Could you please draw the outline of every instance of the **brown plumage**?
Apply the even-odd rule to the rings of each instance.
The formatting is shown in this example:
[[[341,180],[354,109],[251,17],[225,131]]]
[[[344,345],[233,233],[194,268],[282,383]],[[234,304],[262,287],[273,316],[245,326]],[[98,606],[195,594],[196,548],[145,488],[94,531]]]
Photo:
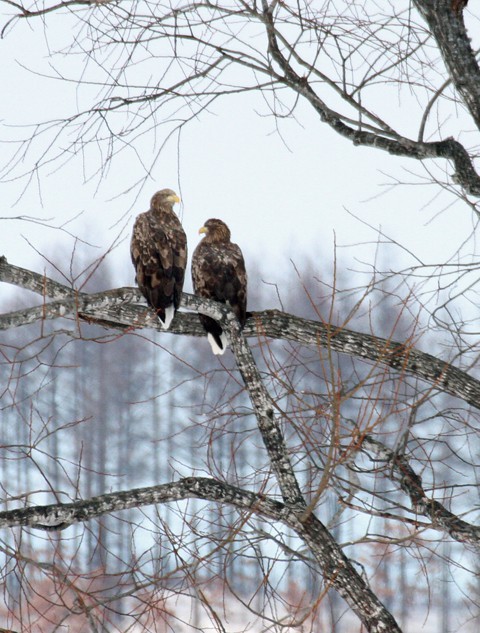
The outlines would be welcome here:
[[[468,1],[469,0],[452,0],[451,4],[453,12],[460,14],[467,5]]]
[[[194,291],[199,296],[228,304],[236,314],[242,328],[246,322],[247,276],[243,256],[239,246],[230,241],[230,231],[228,227],[223,221],[216,219],[208,219],[204,226],[200,228],[199,233],[206,235],[196,248],[192,260],[192,276]],[[227,346],[227,339],[220,325],[213,319],[205,315],[199,314],[200,319],[205,329],[214,354],[223,354]]]
[[[136,281],[148,304],[155,310],[163,328],[167,330],[180,304],[187,260],[187,244],[185,232],[177,216],[173,210],[173,204],[181,201],[173,190],[164,189],[154,194],[151,200],[149,211],[140,214],[135,221],[131,242],[131,255],[136,274]]]

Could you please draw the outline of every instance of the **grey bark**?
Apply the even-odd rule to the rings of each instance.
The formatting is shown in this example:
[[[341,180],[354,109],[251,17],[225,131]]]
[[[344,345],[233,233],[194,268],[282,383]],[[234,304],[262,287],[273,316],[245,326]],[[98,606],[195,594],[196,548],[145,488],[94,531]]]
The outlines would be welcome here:
[[[232,312],[224,306],[184,294],[182,307],[204,312],[223,322],[230,333],[231,345],[257,417],[259,428],[283,497],[284,503],[210,479],[189,478],[170,484],[109,494],[70,504],[33,507],[0,513],[0,527],[25,525],[48,530],[63,529],[71,524],[125,509],[193,497],[227,504],[282,522],[290,527],[306,543],[320,565],[325,582],[335,588],[359,617],[370,632],[399,631],[398,625],[351,564],[321,521],[308,510],[293,469],[281,430],[281,421],[263,384],[246,339],[241,332]],[[464,398],[472,404],[480,404],[480,383],[461,370],[407,345],[302,319],[276,311],[268,311],[252,315],[245,329],[245,335],[288,339],[309,345],[323,345],[335,350],[383,364],[400,372],[409,372],[431,382],[434,387]],[[116,289],[90,295],[79,293],[36,273],[12,266],[3,257],[0,261],[0,279],[42,294],[45,300],[41,306],[1,316],[0,321],[4,328],[70,315],[118,327],[157,327],[156,320],[147,308],[134,303],[142,300],[137,290],[132,288]],[[404,457],[397,455],[370,437],[364,437],[360,445],[390,466],[393,478],[410,497],[414,510],[432,519],[432,527],[441,528],[460,541],[478,544],[479,530],[449,513],[438,503],[428,499],[422,489],[420,477],[415,474]],[[178,314],[172,327],[174,333],[204,335],[195,315]],[[47,303],[46,296],[51,296],[55,301]]]
[[[364,359],[422,379],[431,384],[432,388],[460,398],[472,406],[480,409],[480,381],[447,361],[417,349],[408,343],[390,340],[332,325],[305,319],[276,310],[268,310],[251,314],[243,331],[243,336],[289,340],[306,345],[322,346],[331,350]],[[80,293],[37,273],[9,264],[5,257],[0,257],[0,281],[39,293],[46,299],[40,306],[0,315],[0,331],[50,319],[54,319],[71,315],[95,323],[116,328],[147,327],[159,330],[155,315],[144,305],[137,305],[144,302],[138,289],[130,287],[115,289],[89,295]],[[227,323],[229,312],[224,306],[184,293],[182,297],[182,308],[197,311],[205,311],[218,320]],[[177,313],[169,333],[181,335],[201,336],[205,334],[196,314]],[[55,300],[48,304],[47,297]],[[266,402],[258,406],[269,406]]]

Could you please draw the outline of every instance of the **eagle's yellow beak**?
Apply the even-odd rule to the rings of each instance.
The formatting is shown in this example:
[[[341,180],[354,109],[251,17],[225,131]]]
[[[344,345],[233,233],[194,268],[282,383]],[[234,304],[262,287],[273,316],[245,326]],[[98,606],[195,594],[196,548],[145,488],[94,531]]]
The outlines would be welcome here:
[[[169,197],[169,201],[173,203],[172,204],[176,203],[180,203],[181,201],[180,197],[178,195],[174,194]]]
[[[201,234],[205,234],[209,231],[208,230],[205,226],[203,226],[199,229],[198,233]]]

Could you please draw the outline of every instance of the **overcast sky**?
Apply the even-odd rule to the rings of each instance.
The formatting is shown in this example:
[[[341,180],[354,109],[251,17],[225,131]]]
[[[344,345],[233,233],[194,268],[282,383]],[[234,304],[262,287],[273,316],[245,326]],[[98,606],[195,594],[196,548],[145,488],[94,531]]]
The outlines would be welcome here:
[[[399,159],[375,150],[356,147],[329,130],[306,103],[298,107],[295,120],[281,120],[278,134],[274,119],[268,116],[260,98],[250,94],[217,101],[211,109],[183,129],[180,139],[176,136],[167,143],[148,182],[131,208],[136,194],[119,195],[143,174],[127,152],[120,155],[98,184],[98,179],[85,183],[85,174],[94,170],[100,155],[78,156],[63,167],[45,171],[39,183],[34,179],[25,190],[25,180],[1,183],[2,251],[12,263],[38,269],[40,260],[32,246],[51,255],[53,251],[70,252],[74,240],[69,235],[28,222],[8,220],[21,215],[52,219],[51,224],[60,225],[73,218],[67,229],[98,248],[89,249],[92,259],[121,236],[125,238],[114,254],[115,262],[127,261],[126,267],[118,265],[117,285],[134,284],[133,267],[129,268],[129,240],[135,214],[147,209],[152,193],[165,186],[179,191],[183,202],[177,209],[187,232],[190,255],[198,242],[198,229],[208,217],[219,217],[230,225],[233,240],[242,247],[247,261],[261,261],[273,281],[279,281],[291,257],[299,263],[305,257],[332,263],[335,235],[340,267],[366,268],[355,259],[370,264],[376,259],[376,233],[354,217],[382,230],[426,262],[445,260],[446,253],[454,253],[473,228],[471,211],[448,193],[438,195],[438,188],[421,184],[426,173],[420,163]],[[0,42],[0,79],[2,87],[0,140],[31,136],[33,129],[19,127],[75,110],[82,98],[74,83],[42,78],[37,73],[51,73],[46,42],[54,41],[61,24],[52,19],[46,33],[39,22],[23,21]],[[476,244],[471,240],[461,251],[468,257],[476,256]],[[398,248],[383,252],[383,261],[401,256]],[[425,165],[429,169],[450,169],[439,161]],[[2,166],[12,146],[3,144]],[[72,76],[77,72],[74,59],[68,59]],[[27,171],[31,166],[29,154],[22,167]],[[401,111],[407,123],[410,115],[407,107]],[[417,184],[392,186],[395,180]],[[68,28],[62,33],[68,42]]]

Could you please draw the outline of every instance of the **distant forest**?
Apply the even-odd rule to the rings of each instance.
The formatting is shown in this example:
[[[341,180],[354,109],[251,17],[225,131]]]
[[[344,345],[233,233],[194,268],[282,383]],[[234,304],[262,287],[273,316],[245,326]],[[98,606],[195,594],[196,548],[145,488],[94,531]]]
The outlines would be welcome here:
[[[220,359],[213,357],[206,339],[131,329],[120,332],[87,323],[56,320],[8,331],[1,335],[1,477],[4,508],[86,499],[110,491],[153,485],[192,475],[213,477],[254,490],[261,489],[269,467],[249,401],[230,352]],[[358,420],[371,419],[377,436],[395,450],[403,441],[405,429],[410,428],[407,451],[417,471],[422,473],[425,488],[459,513],[474,502],[460,484],[475,476],[472,447],[479,451],[478,439],[468,447],[456,426],[458,402],[401,373],[355,364],[349,356],[262,337],[260,330],[257,341],[251,341],[256,361],[276,403],[288,420],[283,430],[292,451],[296,473],[313,500],[324,472],[330,472],[317,511],[336,539],[370,577],[374,590],[407,630],[415,630],[416,606],[429,604],[429,619],[444,633],[471,608],[468,594],[480,595],[479,579],[462,570],[462,544],[438,540],[434,530],[423,531],[419,547],[431,549],[432,561],[426,582],[425,558],[395,543],[411,537],[400,519],[406,498],[383,477],[382,466],[345,460],[336,467],[330,463],[329,441],[332,431],[329,413],[336,385],[341,385],[341,427],[337,442],[344,442]],[[274,593],[287,614],[310,605],[323,592],[312,561],[293,534],[258,518],[243,526],[241,514],[234,508],[194,500],[126,511],[50,534],[24,528],[1,531],[4,626],[15,623],[4,610],[41,631],[56,631],[59,622],[76,629],[75,598],[68,594],[68,582],[55,594],[55,581],[79,578],[97,598],[96,618],[101,610],[106,632],[151,622],[153,600],[159,630],[195,631],[215,619],[197,592],[219,592],[236,613],[246,609],[266,614]],[[416,339],[423,329],[419,305],[402,305],[386,287],[361,298],[343,275],[333,292],[333,274],[306,261],[286,269],[280,288],[263,281],[261,270],[250,282],[249,305],[252,310],[275,308],[301,316],[398,339]],[[348,631],[349,621],[343,601],[326,587],[329,608],[316,611],[317,625],[332,631]],[[89,283],[88,291],[107,289],[114,273],[105,262]],[[191,602],[192,616],[185,619],[168,596],[173,594]],[[426,398],[419,412],[410,406],[412,395],[423,390]],[[41,552],[45,567],[29,564],[32,551]],[[138,593],[140,589],[149,605],[144,611]],[[376,537],[387,530],[393,540]],[[244,530],[237,540],[235,525]]]

